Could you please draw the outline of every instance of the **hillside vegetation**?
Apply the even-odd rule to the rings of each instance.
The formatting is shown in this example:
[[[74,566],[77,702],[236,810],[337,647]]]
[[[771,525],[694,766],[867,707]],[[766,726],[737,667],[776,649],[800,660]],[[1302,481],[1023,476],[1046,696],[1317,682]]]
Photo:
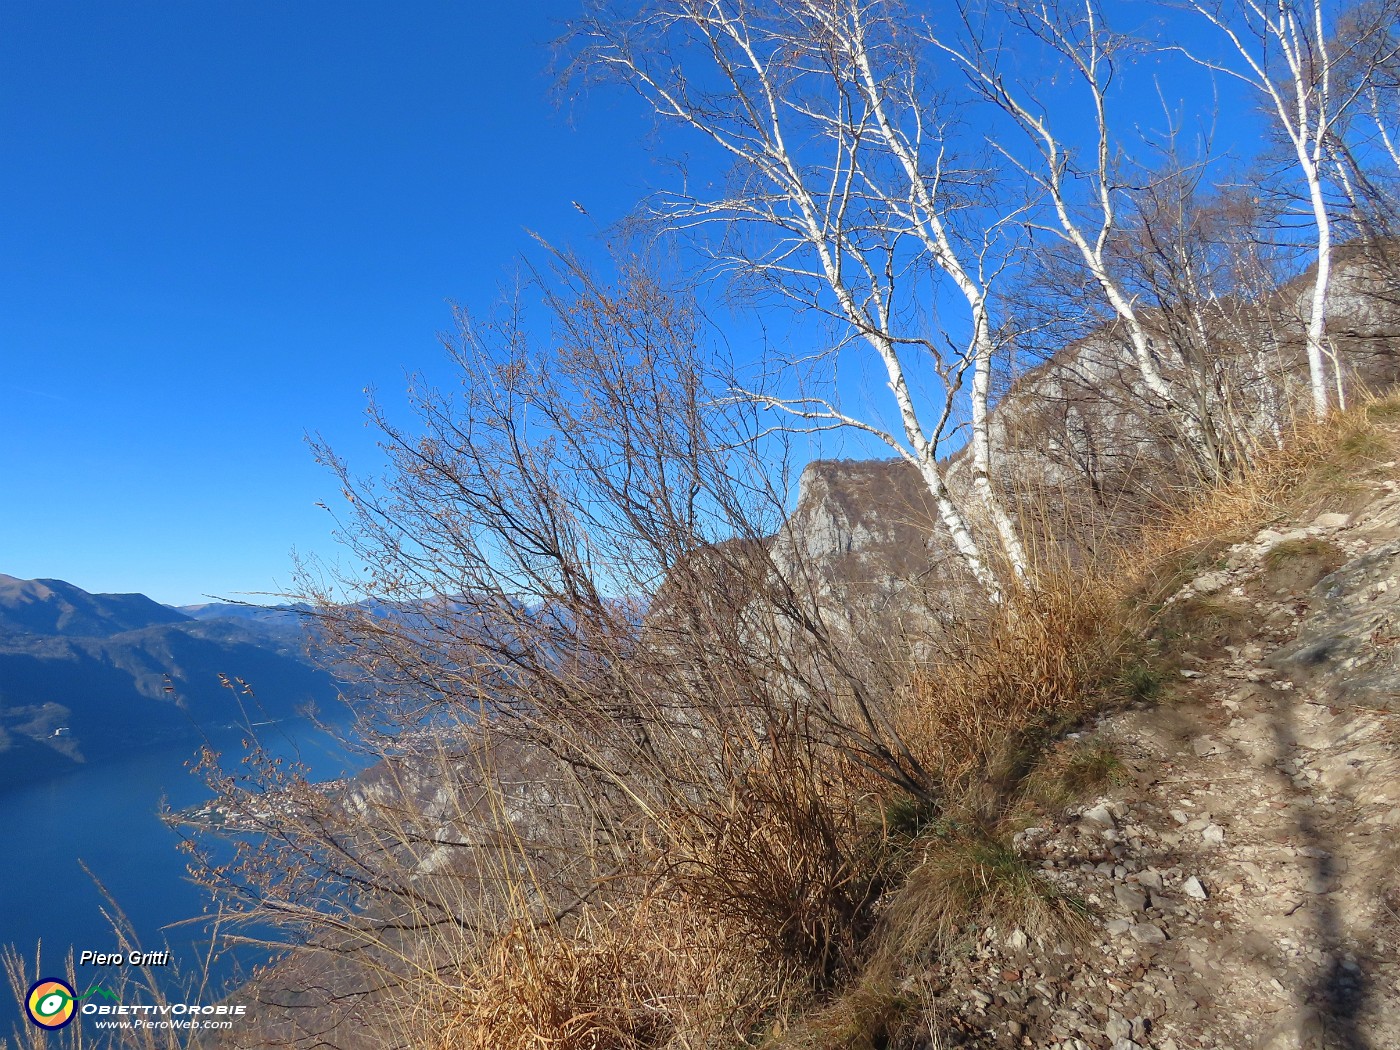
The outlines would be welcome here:
[[[619,83],[654,116],[680,173],[613,236],[605,271],[545,244],[497,313],[459,312],[444,388],[414,377],[408,413],[370,404],[384,464],[376,477],[315,445],[342,493],[340,559],[304,566],[299,585],[325,656],[354,686],[357,739],[376,763],[355,781],[322,786],[263,751],[200,760],[221,823],[188,828],[191,869],[232,923],[281,953],[234,993],[250,1021],[207,1045],[572,1050],[922,1050],[955,1045],[1151,1050],[1319,1042],[1359,1050],[1391,999],[1390,927],[1361,945],[1355,923],[1383,919],[1390,887],[1340,879],[1332,838],[1351,814],[1371,821],[1356,870],[1380,872],[1380,818],[1351,810],[1349,762],[1391,761],[1392,605],[1400,327],[1395,198],[1400,9],[1393,4],[1114,4],[590,1],[561,46],[573,84]],[[1282,955],[1240,933],[1272,881],[1315,898],[1316,929],[1289,927]],[[1216,157],[1179,128],[1213,126],[1217,109],[1262,114],[1257,158]],[[884,463],[804,462],[832,430],[896,456]],[[759,319],[760,349],[723,330],[719,278]],[[1322,733],[1347,769],[1295,751],[1287,723]],[[1167,99],[1160,133],[1139,108],[1180,75],[1191,114]],[[1302,888],[1265,837],[1318,864]],[[1118,15],[1154,25],[1160,44],[1112,25]],[[11,981],[21,993],[37,963],[11,956]],[[1207,869],[1198,848],[1249,848]]]
[[[427,487],[365,510],[400,529],[414,512],[457,526],[459,596],[410,618],[384,618],[368,603],[321,602],[319,620],[330,645],[379,685],[381,702],[360,712],[383,761],[354,784],[319,787],[256,751],[237,773],[205,760],[230,832],[245,843],[233,862],[196,851],[195,869],[237,914],[287,929],[296,947],[237,993],[255,1019],[216,1045],[642,1048],[1036,1046],[1189,1045],[1221,1016],[1202,1002],[1185,1022],[1102,996],[1073,1028],[1056,1003],[1094,1003],[1076,973],[1093,974],[1121,899],[1170,900],[1171,884],[1149,899],[1153,873],[1185,879],[1169,845],[1133,868],[1129,832],[1098,845],[1078,828],[1118,833],[1162,773],[1137,732],[1103,718],[1185,719],[1184,740],[1209,734],[1208,665],[1233,654],[1284,652],[1290,631],[1262,622],[1228,586],[1247,547],[1271,599],[1301,602],[1349,558],[1384,552],[1338,546],[1332,533],[1394,488],[1400,449],[1400,400],[1359,397],[1345,413],[1290,425],[1285,441],[1214,484],[1143,491],[1153,510],[1029,535],[1037,572],[990,603],[948,576],[836,579],[779,517],[761,534],[768,463],[690,475],[634,474],[597,519],[597,504],[534,468],[536,451],[517,443],[519,478],[489,494],[519,513],[447,519]],[[685,399],[634,404],[635,389],[619,382],[615,404],[577,410],[603,437],[643,423],[696,444]],[[664,582],[646,603],[598,592],[583,562],[623,536],[656,558],[608,563],[616,586],[624,570]],[[415,441],[413,459],[467,481],[476,451]],[[1358,1013],[1348,999],[1313,1005],[1299,988],[1303,1027]],[[509,564],[473,527],[483,521],[528,540]],[[752,531],[717,542],[689,530],[724,511]],[[1139,880],[1107,899],[1090,884],[1106,864]],[[1183,936],[1162,919],[1136,922],[1146,947]],[[523,602],[512,587],[526,573],[553,601]],[[1301,661],[1326,688],[1349,664]],[[600,356],[582,389],[608,392]],[[712,517],[683,518],[699,486]],[[1197,864],[1198,880],[1215,900],[1222,880]],[[1154,963],[1135,956],[1122,963],[1142,980]],[[1394,649],[1382,629],[1365,646]],[[11,959],[18,988],[28,967]]]
[[[1326,699],[1360,688],[1359,666],[1392,667],[1361,703],[1377,724],[1379,755],[1394,762],[1394,617],[1347,641],[1350,656],[1303,657],[1311,607],[1372,600],[1380,592],[1333,571],[1369,560],[1394,577],[1394,535],[1338,530],[1366,519],[1394,532],[1400,400],[1390,397],[1291,430],[1288,442],[1224,483],[1182,493],[1128,539],[1085,552],[1045,543],[1034,581],[917,637],[905,616],[900,637],[761,618],[795,598],[749,564],[774,546],[730,544],[686,560],[636,629],[555,619],[537,607],[513,629],[567,631],[595,646],[491,681],[516,690],[489,721],[458,717],[404,740],[347,800],[283,779],[288,804],[270,814],[233,779],[220,782],[228,801],[265,832],[255,861],[216,872],[259,896],[257,915],[295,915],[304,945],[242,992],[262,1019],[227,1045],[562,1047],[596,1050],[704,1047],[1241,1046],[1257,1024],[1297,1034],[1360,1031],[1384,1017],[1391,942],[1355,943],[1387,888],[1348,884],[1345,928],[1296,932],[1302,967],[1310,954],[1366,974],[1376,1002],[1295,971],[1289,957],[1256,957],[1251,973],[1277,1005],[1206,994],[1219,947],[1247,934],[1227,912],[1259,854],[1230,851],[1267,822],[1221,800],[1221,714],[1281,718],[1288,676],[1253,669],[1290,660]],[[1310,824],[1293,803],[1272,815],[1307,866],[1319,835],[1345,835],[1346,815],[1324,808]],[[1176,784],[1206,789],[1214,803],[1177,824]],[[1277,771],[1271,737],[1258,776],[1300,777],[1301,765]],[[1380,841],[1352,856],[1353,867],[1385,866]],[[349,1002],[289,992],[312,985],[311,974]],[[888,631],[888,610],[868,613]]]
[[[1353,558],[1386,554],[1336,545],[1336,519],[1363,512],[1395,477],[1400,401],[1353,393],[1351,408],[1263,435],[1249,458],[1215,482],[1158,469],[1115,483],[1135,499],[1108,505],[1063,478],[1013,492],[1033,570],[989,595],[934,543],[918,562],[847,574],[821,536],[787,513],[782,464],[751,440],[751,407],[703,398],[703,371],[672,299],[642,274],[618,293],[589,282],[569,304],[564,342],[503,359],[459,350],[465,394],[421,396],[422,433],[404,434],[380,419],[395,469],[384,488],[369,487],[332,458],[354,498],[349,534],[365,564],[379,567],[372,602],[312,589],[319,642],[365,688],[358,730],[380,762],[352,783],[323,785],[256,748],[237,766],[209,752],[201,764],[222,821],[189,828],[192,869],[221,903],[224,921],[281,934],[284,954],[235,993],[250,1021],[205,1042],[230,1046],[560,1047],[599,1050],[699,1047],[925,1047],[961,1045],[1153,1045],[1142,1014],[1115,1000],[1074,1019],[1056,1013],[1116,918],[1101,891],[1073,873],[1106,865],[1130,902],[1156,871],[1179,893],[1171,850],[1128,868],[1133,788],[1158,776],[1102,716],[1125,710],[1171,711],[1226,656],[1284,654],[1231,586],[1249,547],[1271,597],[1298,595]],[[1351,999],[1313,1003],[1305,984],[1290,992],[1316,1019],[1360,1016]],[[1367,654],[1297,660],[1323,687]],[[1086,824],[1120,836],[1106,845],[1060,838],[1055,829]],[[57,1038],[16,1031],[17,1045],[84,1044],[79,1024]],[[1164,920],[1127,922],[1149,948],[1173,936]],[[1022,988],[1020,1001],[984,989],[1004,949],[1012,952],[996,979]],[[41,961],[11,955],[11,980],[21,994]],[[1361,636],[1367,653],[1394,650],[1383,625]],[[179,1034],[144,1031],[131,1045],[179,1046]],[[126,994],[159,996],[134,974]],[[1122,963],[1144,980],[1151,959]]]

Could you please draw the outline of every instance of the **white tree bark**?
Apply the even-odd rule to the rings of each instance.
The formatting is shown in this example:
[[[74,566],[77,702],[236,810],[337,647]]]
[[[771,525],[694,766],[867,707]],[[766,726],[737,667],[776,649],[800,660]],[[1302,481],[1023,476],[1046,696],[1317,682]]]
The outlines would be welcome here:
[[[1055,224],[1048,231],[1071,244],[1127,334],[1137,372],[1149,394],[1173,414],[1194,454],[1203,459],[1208,455],[1205,428],[1191,404],[1175,390],[1158,365],[1152,339],[1131,297],[1113,272],[1106,249],[1117,225],[1117,186],[1112,133],[1107,111],[1108,84],[1112,77],[1111,42],[1095,0],[1087,0],[1072,18],[1057,6],[1008,0],[1004,7],[1038,41],[1049,46],[1065,60],[1078,82],[1086,89],[1096,141],[1093,164],[1082,168],[1050,122],[1048,114],[1002,74],[999,51],[982,46],[983,34],[970,31],[967,45],[958,47],[939,40],[938,45],[963,68],[984,96],[1009,116],[1031,140],[1038,155],[1038,168],[1018,159],[1007,141],[997,145],[1044,192],[1053,206]],[[1077,218],[1066,185],[1066,179],[1091,186],[1088,220]],[[1164,350],[1171,364],[1179,366],[1168,347]]]
[[[1340,360],[1327,345],[1326,323],[1333,250],[1332,219],[1325,188],[1329,143],[1346,110],[1357,100],[1362,87],[1333,91],[1334,44],[1324,24],[1323,0],[1247,0],[1229,7],[1192,0],[1189,5],[1222,34],[1243,65],[1235,66],[1199,58],[1202,64],[1231,76],[1253,88],[1263,98],[1277,128],[1290,142],[1305,186],[1316,234],[1315,271],[1305,338],[1313,414],[1324,415],[1333,405],[1328,387],[1335,387],[1341,408],[1344,377]],[[1327,363],[1333,364],[1330,385]]]
[[[996,560],[1022,578],[1028,570],[1024,547],[995,484],[995,453],[989,435],[991,376],[996,345],[989,314],[989,289],[1002,263],[985,272],[986,255],[952,233],[947,214],[963,201],[950,201],[942,180],[949,136],[916,81],[916,65],[877,0],[782,0],[752,7],[739,0],[663,0],[630,26],[602,15],[587,29],[588,57],[633,86],[659,115],[689,127],[728,154],[745,176],[739,191],[703,197],[687,192],[670,195],[659,217],[674,229],[717,224],[759,232],[764,247],[753,254],[722,244],[716,262],[761,281],[803,309],[814,309],[842,323],[850,334],[832,352],[859,341],[872,351],[882,367],[899,422],[896,430],[848,415],[830,400],[743,391],[806,428],[850,427],[878,437],[921,471],[955,550],[989,596],[999,596]],[[964,506],[949,488],[941,453],[961,416],[968,420],[973,499],[997,537],[997,559],[988,556]],[[966,344],[920,327],[915,319],[945,284],[966,304]],[[995,218],[981,245],[997,235]]]
[[[850,6],[853,50],[866,103],[874,117],[881,142],[898,161],[907,179],[916,218],[914,230],[928,252],[966,300],[972,325],[973,377],[970,401],[973,485],[983,509],[995,529],[1009,565],[1018,579],[1025,580],[1028,566],[1025,551],[1006,507],[993,486],[989,417],[991,374],[995,347],[988,315],[987,288],[972,277],[954,246],[936,198],[937,182],[931,184],[919,170],[918,161],[905,138],[895,130],[870,62],[857,5]]]

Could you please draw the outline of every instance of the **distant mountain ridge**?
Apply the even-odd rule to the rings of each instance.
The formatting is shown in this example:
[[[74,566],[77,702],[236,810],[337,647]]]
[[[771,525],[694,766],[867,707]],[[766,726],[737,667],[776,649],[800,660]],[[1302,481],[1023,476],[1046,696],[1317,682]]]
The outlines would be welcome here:
[[[262,623],[300,623],[306,615],[312,611],[311,606],[304,603],[295,603],[266,606],[241,603],[216,601],[209,603],[166,607],[195,620],[222,619],[247,620]]]
[[[303,640],[311,607],[301,603],[266,606],[249,605],[225,602],[215,602],[202,604],[170,607],[195,621],[236,623],[245,628],[283,643],[299,646]]]
[[[63,636],[103,637],[153,626],[188,621],[190,617],[179,611],[158,603],[142,594],[93,594],[64,581],[52,579],[24,580],[0,573],[0,629],[16,632]]]
[[[93,594],[63,580],[23,580],[0,573],[0,786],[60,772],[75,762],[99,761],[157,742],[187,738],[194,743],[206,732],[253,721],[275,721],[293,716],[310,703],[323,707],[337,697],[337,682],[304,652],[303,609],[211,604],[182,610],[162,605],[141,594]]]

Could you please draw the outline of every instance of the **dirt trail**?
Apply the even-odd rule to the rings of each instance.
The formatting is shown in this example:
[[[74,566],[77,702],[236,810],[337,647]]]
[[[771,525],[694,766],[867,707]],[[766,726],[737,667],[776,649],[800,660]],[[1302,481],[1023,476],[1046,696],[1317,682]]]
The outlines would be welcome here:
[[[1095,913],[1088,945],[1037,943],[1020,932],[990,936],[939,976],[948,1024],[930,1044],[1150,1050],[1393,1050],[1400,1047],[1400,720],[1400,619],[1400,500],[1394,463],[1365,479],[1355,514],[1325,513],[1303,526],[1267,530],[1223,552],[1217,566],[1188,583],[1169,603],[1163,622],[1179,624],[1183,665],[1164,699],[1107,716],[1090,732],[1110,742],[1134,781],[1053,825],[1017,834],[1017,850],[1053,881],[1084,899]]]

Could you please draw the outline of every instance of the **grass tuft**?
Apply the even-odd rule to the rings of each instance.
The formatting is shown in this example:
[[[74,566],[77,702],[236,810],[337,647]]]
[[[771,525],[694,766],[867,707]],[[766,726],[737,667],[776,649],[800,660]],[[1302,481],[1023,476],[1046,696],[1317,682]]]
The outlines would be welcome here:
[[[506,1046],[556,1048],[560,1050],[650,1050],[670,1046],[740,1046],[771,995],[771,974],[761,974],[742,950],[738,950],[722,926],[672,900],[654,897],[629,908],[613,906],[588,910],[570,927],[525,924],[484,948],[464,971],[460,986],[444,985],[431,1013],[442,1019],[434,1050],[493,1050]]]
[[[884,1050],[895,1043],[917,1003],[910,995],[898,991],[887,977],[867,974],[829,1003],[811,1011],[794,1026],[773,1036],[761,1044],[764,1050]]]
[[[1159,669],[1145,659],[1131,659],[1123,665],[1116,681],[1124,699],[1130,702],[1140,702],[1152,700],[1161,693],[1163,685],[1163,677]]]
[[[1084,902],[1061,891],[1002,839],[977,832],[965,832],[929,841],[921,861],[910,873],[902,886],[890,896],[878,931],[875,957],[903,966],[937,958],[988,927],[1005,932],[1018,927],[1034,937],[1078,938],[1086,931],[1087,908]]]
[[[1337,547],[1323,540],[1313,537],[1307,537],[1283,542],[1272,547],[1265,555],[1264,562],[1267,568],[1276,568],[1291,560],[1319,558],[1335,558],[1341,553]]]
[[[1041,757],[1018,787],[1014,804],[1003,823],[1005,829],[1027,827],[1080,802],[1131,782],[1131,774],[1109,741],[1096,738],[1061,741]]]
[[[898,717],[900,733],[918,753],[924,768],[938,771],[945,810],[984,809],[1021,773],[1027,752],[1036,750],[1041,740],[1098,705],[1125,656],[1128,639],[1116,608],[1116,593],[1111,581],[1086,569],[1067,570],[1042,574],[1037,584],[1010,592],[1002,605],[954,630],[938,657],[916,673]]]

